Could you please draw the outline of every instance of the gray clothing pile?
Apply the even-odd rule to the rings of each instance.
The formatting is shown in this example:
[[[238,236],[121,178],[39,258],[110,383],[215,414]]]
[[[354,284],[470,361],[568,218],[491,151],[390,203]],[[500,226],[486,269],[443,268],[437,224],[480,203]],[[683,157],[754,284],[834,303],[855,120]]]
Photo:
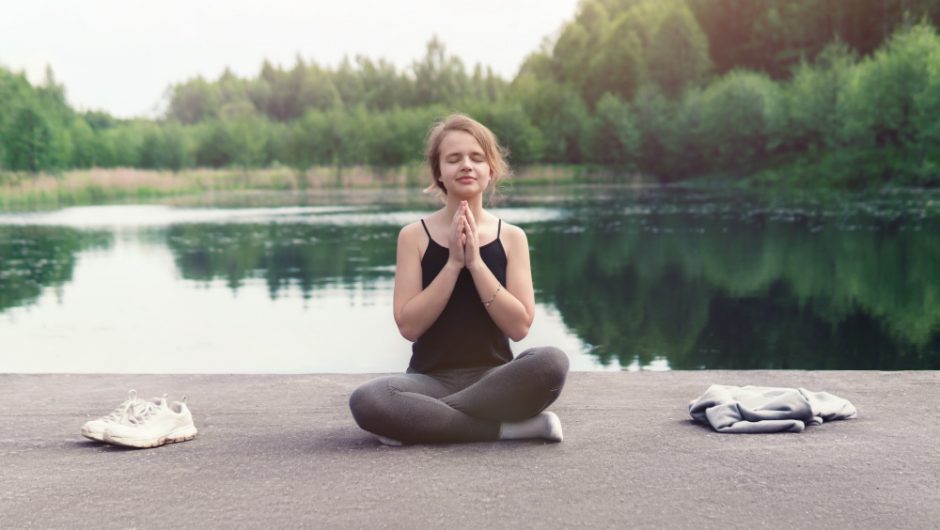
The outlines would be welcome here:
[[[778,388],[772,387],[711,385],[706,392],[689,404],[689,412],[693,420],[710,426],[720,433],[751,433],[802,432],[807,424],[818,425],[826,421],[856,418],[857,414],[855,407],[847,400],[826,392],[814,392],[801,388]]]

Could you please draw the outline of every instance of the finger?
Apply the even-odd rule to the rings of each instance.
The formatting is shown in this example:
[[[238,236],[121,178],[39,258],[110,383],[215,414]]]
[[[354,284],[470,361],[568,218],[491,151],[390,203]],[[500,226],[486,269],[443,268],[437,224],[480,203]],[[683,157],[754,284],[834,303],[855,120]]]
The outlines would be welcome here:
[[[466,214],[465,218],[467,219],[468,225],[472,232],[476,233],[477,229],[477,225],[474,217],[472,212],[469,208],[466,210]]]
[[[465,213],[468,208],[468,204],[466,201],[462,201],[456,210],[454,216],[455,220],[461,218],[465,216]]]
[[[475,243],[477,239],[475,232],[471,229],[469,222],[465,218],[464,223],[465,231],[467,236],[469,240]]]

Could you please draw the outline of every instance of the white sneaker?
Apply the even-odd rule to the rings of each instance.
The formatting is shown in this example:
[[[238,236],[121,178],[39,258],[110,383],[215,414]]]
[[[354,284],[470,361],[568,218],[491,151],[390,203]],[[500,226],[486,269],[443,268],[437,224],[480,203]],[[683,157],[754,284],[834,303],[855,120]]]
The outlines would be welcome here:
[[[127,416],[127,422],[120,424],[110,424],[104,432],[104,441],[112,444],[138,448],[148,448],[157,447],[165,444],[192,440],[197,434],[190,411],[184,402],[174,402],[168,406],[165,398],[161,398],[157,404],[146,402],[144,407]]]
[[[138,399],[136,390],[131,389],[128,393],[128,398],[109,414],[93,420],[88,421],[84,423],[81,429],[82,436],[97,441],[104,441],[104,432],[109,426],[119,424],[126,423],[128,416],[133,414],[136,409],[142,409],[148,401]],[[159,404],[161,398],[152,398],[149,402],[155,404]]]

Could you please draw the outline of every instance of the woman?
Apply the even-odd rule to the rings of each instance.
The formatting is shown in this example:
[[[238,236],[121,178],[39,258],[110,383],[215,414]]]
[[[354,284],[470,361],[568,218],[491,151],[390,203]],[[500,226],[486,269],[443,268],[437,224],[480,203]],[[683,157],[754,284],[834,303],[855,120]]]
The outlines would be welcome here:
[[[435,126],[429,134],[426,155],[434,181],[432,187],[444,195],[444,207],[416,223],[404,227],[399,234],[393,306],[395,319],[402,336],[415,343],[407,373],[379,378],[360,386],[349,399],[352,413],[359,426],[390,446],[405,443],[445,443],[532,438],[562,441],[561,423],[555,413],[543,411],[560,395],[568,368],[567,356],[556,348],[532,348],[513,358],[507,338],[517,341],[526,336],[534,317],[534,299],[527,239],[522,229],[505,223],[483,208],[484,192],[508,175],[508,167],[494,135],[485,126],[464,115],[453,115]]]

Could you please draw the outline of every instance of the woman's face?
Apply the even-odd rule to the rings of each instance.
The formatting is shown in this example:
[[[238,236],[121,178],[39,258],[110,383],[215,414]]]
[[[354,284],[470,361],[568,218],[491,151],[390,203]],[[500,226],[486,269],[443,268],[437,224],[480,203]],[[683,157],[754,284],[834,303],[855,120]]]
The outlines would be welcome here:
[[[448,196],[454,196],[464,199],[483,193],[489,185],[491,178],[491,170],[482,148],[477,141],[471,134],[461,131],[449,131],[445,136],[440,145],[440,157],[441,181],[447,191]]]

